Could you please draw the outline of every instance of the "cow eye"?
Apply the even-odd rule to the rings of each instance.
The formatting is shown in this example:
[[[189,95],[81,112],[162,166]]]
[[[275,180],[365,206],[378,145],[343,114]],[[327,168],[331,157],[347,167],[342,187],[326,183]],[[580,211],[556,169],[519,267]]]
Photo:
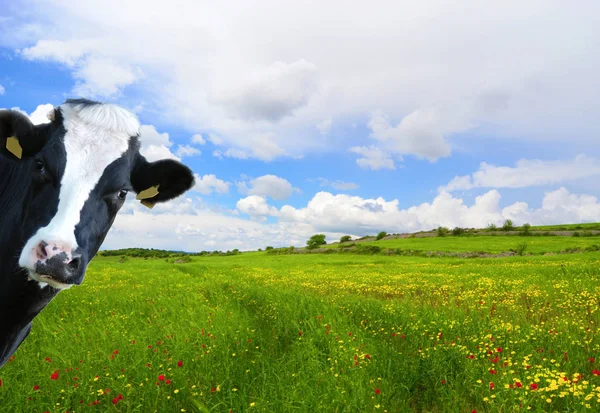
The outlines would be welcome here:
[[[126,196],[128,192],[129,191],[125,189],[121,189],[117,195],[119,199],[124,200],[125,200]]]
[[[36,165],[35,164],[36,171],[40,172],[44,170],[45,166],[43,162],[41,160],[37,160],[35,161]]]

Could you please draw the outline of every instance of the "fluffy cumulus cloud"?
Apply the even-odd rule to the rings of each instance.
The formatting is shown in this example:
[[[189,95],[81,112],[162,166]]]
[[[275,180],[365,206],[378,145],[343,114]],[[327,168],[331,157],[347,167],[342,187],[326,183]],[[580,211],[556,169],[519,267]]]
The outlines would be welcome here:
[[[515,167],[498,166],[482,162],[479,169],[471,175],[458,176],[453,179],[445,186],[438,189],[442,191],[448,191],[467,190],[475,188],[519,188],[557,184],[591,177],[600,176],[600,161],[582,154],[570,160],[560,160],[548,161],[523,159],[516,162]]]
[[[208,195],[214,193],[220,194],[224,194],[229,192],[230,183],[217,178],[214,174],[210,174],[202,176],[195,174],[195,185],[192,190],[200,193],[204,195]]]
[[[362,146],[363,147],[354,147],[350,148],[350,152],[357,154],[361,157],[356,159],[356,162],[361,168],[374,170],[387,169],[393,170],[396,169],[395,162],[391,157],[389,152],[373,146],[366,147]]]
[[[321,187],[330,187],[335,189],[339,191],[348,191],[358,189],[359,185],[351,182],[347,182],[339,180],[333,181],[327,179],[320,176],[317,180]]]
[[[176,155],[181,158],[185,157],[196,156],[201,154],[201,152],[199,149],[189,145],[178,145],[177,152],[176,150]]]
[[[0,27],[1,44],[15,49],[18,58],[59,63],[73,75],[73,91],[91,96],[119,97],[131,90],[146,91],[142,99],[175,124],[191,131],[209,130],[221,136],[223,157],[271,159],[345,147],[376,148],[389,157],[359,157],[360,166],[390,168],[397,156],[413,156],[432,161],[451,154],[454,136],[472,127],[492,128],[495,138],[518,136],[539,141],[594,143],[599,133],[595,114],[600,110],[595,91],[600,88],[600,44],[595,41],[600,30],[595,19],[600,6],[587,1],[586,8],[567,2],[527,2],[508,0],[491,5],[469,0],[459,8],[450,0],[432,2],[380,0],[349,8],[340,0],[286,4],[273,0],[252,2],[253,18],[248,20],[248,2],[235,0],[213,4],[184,0],[171,2],[66,0],[49,0],[21,8],[11,7],[15,23]],[[339,139],[328,139],[332,118],[343,132],[345,124],[359,123],[370,128],[359,143],[356,136],[339,135]],[[265,146],[255,151],[257,140]]]
[[[150,162],[151,162],[163,159],[171,159],[181,161],[180,157],[172,153],[170,149],[172,147],[173,143],[170,138],[168,133],[159,133],[153,125],[141,125],[140,130],[140,134],[141,148],[140,153]]]
[[[264,121],[276,122],[287,116],[292,115],[295,110],[307,104],[312,94],[316,91],[317,79],[317,70],[315,65],[304,60],[299,60],[292,63],[276,62],[269,66],[256,71],[251,71],[241,78],[236,77],[227,81],[223,88],[217,89],[214,93],[213,101],[226,107],[233,117],[237,117],[250,121]]]
[[[244,195],[254,195],[262,197],[269,197],[276,200],[284,200],[290,197],[293,193],[294,189],[290,182],[283,178],[273,175],[266,175],[250,180],[249,182],[243,181],[237,183],[238,191]]]
[[[590,222],[600,221],[600,203],[596,196],[569,193],[564,187],[546,193],[539,208],[532,208],[522,201],[504,207],[500,206],[501,195],[497,190],[491,190],[475,199],[470,205],[446,192],[437,195],[432,201],[401,210],[398,200],[370,199],[342,194],[334,195],[327,192],[318,192],[303,209],[286,206],[278,209],[270,205],[264,196],[252,195],[238,200],[235,211],[215,209],[187,195],[165,204],[159,204],[152,210],[146,209],[134,200],[129,200],[119,214],[103,248],[122,248],[133,245],[191,251],[238,248],[244,250],[262,248],[266,245],[281,246],[302,246],[311,235],[318,232],[326,233],[329,240],[334,240],[345,234],[358,236],[377,233],[382,230],[399,233],[433,229],[441,225],[448,227],[483,227],[491,223],[500,224],[506,219],[511,219],[517,223],[546,224]]]
[[[254,218],[265,218],[268,216],[278,216],[278,209],[268,205],[266,198],[262,196],[255,195],[251,195],[247,197],[242,199],[237,202],[236,207],[240,212],[248,215]]]
[[[206,141],[201,134],[194,134],[191,139],[191,143],[201,145],[205,145],[206,143]]]

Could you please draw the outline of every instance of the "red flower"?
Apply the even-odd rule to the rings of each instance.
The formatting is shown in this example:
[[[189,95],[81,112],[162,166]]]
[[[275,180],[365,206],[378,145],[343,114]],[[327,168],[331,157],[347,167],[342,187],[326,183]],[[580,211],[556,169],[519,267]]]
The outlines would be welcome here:
[[[92,404],[89,405],[97,405],[101,402],[98,400],[96,400],[90,403]]]
[[[538,385],[537,383],[534,383],[530,384],[530,389],[532,390],[536,390],[538,389]]]
[[[33,390],[39,390],[39,386],[38,385],[34,385],[33,388]]]
[[[493,375],[497,374],[497,371],[493,369],[491,369],[490,368],[489,373]]]
[[[47,357],[46,356],[45,361],[50,363],[53,361],[49,358]]]
[[[303,334],[302,330],[301,332],[300,330],[298,333],[298,336],[302,336]]]
[[[473,413],[477,413],[476,409],[474,409],[470,412]]]
[[[112,354],[117,355],[119,353],[118,349],[112,352],[114,353]]]
[[[589,358],[589,362],[591,363],[594,363],[595,361],[596,360],[592,357],[593,358]]]
[[[495,350],[499,353],[500,353],[504,350],[502,348],[498,348]]]
[[[181,360],[179,361],[178,361],[177,365],[178,367],[182,367],[183,363]]]
[[[522,383],[520,382],[516,382],[515,385],[517,388],[522,388]]]
[[[600,376],[600,371],[596,369],[595,368],[592,372],[593,375]]]
[[[446,384],[446,380],[444,379],[442,379],[441,382],[442,385],[445,385]]]
[[[165,382],[166,384],[170,384],[171,382],[170,378],[169,380],[168,378]]]
[[[495,358],[490,361],[493,363],[497,363],[500,359],[497,355]]]
[[[112,403],[116,405],[119,401],[119,400],[116,396],[114,399],[113,397]]]
[[[371,358],[372,357],[368,354],[366,354],[365,353],[364,358],[370,360]]]
[[[216,388],[214,387],[212,388],[211,389],[211,393],[215,393],[216,392]]]
[[[164,381],[165,377],[164,375],[159,375],[158,378],[159,381]]]
[[[376,390],[374,390],[377,395],[380,395],[381,394],[381,390],[377,388],[374,389]]]
[[[489,387],[492,391],[493,390],[495,386],[493,382],[490,382]]]
[[[0,387],[2,387],[2,379],[0,379]]]
[[[50,380],[58,380],[59,375],[59,371],[58,370],[56,371],[52,374],[50,378],[52,379]]]

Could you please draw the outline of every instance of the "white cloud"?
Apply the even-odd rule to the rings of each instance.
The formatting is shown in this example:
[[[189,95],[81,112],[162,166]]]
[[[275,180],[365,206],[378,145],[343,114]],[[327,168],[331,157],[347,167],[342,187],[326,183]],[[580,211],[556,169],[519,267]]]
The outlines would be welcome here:
[[[474,188],[519,188],[557,184],[561,183],[600,175],[600,161],[582,154],[571,160],[560,160],[548,161],[524,159],[517,161],[515,167],[498,166],[482,162],[478,171],[469,176],[458,176],[453,179],[445,186],[438,189],[442,191],[468,190]]]
[[[377,109],[392,119],[372,134],[379,149],[393,155],[414,155],[433,160],[450,154],[452,136],[474,124],[490,132],[495,139],[516,137],[543,142],[595,143],[599,132],[595,114],[600,111],[600,104],[594,92],[600,88],[600,45],[595,41],[600,30],[595,19],[599,6],[588,1],[585,8],[571,2],[527,2],[508,0],[490,5],[474,0],[467,0],[459,9],[449,0],[430,2],[375,1],[349,8],[342,0],[284,5],[274,0],[260,0],[252,5],[261,12],[248,19],[246,2],[234,0],[217,4],[180,0],[173,2],[122,1],[52,0],[13,12],[23,14],[10,25],[0,26],[0,37],[4,46],[22,49],[23,58],[56,61],[72,72],[78,90],[86,93],[119,96],[127,86],[134,84],[150,107],[156,108],[175,124],[192,131],[210,130],[223,138],[223,153],[231,147],[254,157],[252,136],[271,134],[278,149],[271,157],[293,156],[351,146],[370,146],[368,137],[362,143],[341,135],[339,140],[325,140],[316,125],[333,118],[339,125],[357,123]]]
[[[4,95],[5,93],[5,89],[1,84],[0,86],[0,96]]]
[[[140,130],[140,134],[141,148],[140,153],[150,162],[152,162],[163,159],[171,159],[181,161],[181,158],[171,152],[170,148],[173,144],[170,140],[168,133],[159,133],[153,125],[141,125]]]
[[[195,251],[219,249],[224,250],[236,248],[247,250],[262,248],[267,245],[280,246],[303,246],[308,238],[315,233],[324,232],[330,241],[346,234],[354,236],[371,235],[383,230],[398,233],[432,229],[441,225],[449,227],[484,227],[491,223],[500,224],[506,219],[511,219],[517,224],[528,222],[533,225],[590,222],[600,222],[600,203],[596,197],[583,194],[572,194],[563,188],[545,194],[540,208],[530,208],[527,203],[517,202],[504,208],[500,208],[500,193],[494,189],[479,197],[470,205],[446,192],[437,195],[433,201],[400,210],[398,200],[388,201],[382,198],[366,199],[357,196],[335,195],[325,192],[318,192],[303,209],[285,206],[279,210],[269,205],[264,197],[252,195],[239,200],[236,206],[239,212],[250,216],[251,220],[235,216],[233,211],[213,210],[185,196],[164,204],[159,204],[152,210],[147,210],[134,200],[129,200],[117,218],[102,248],[123,248],[133,246]],[[266,221],[271,216],[274,222]]]
[[[333,122],[331,118],[328,118],[317,124],[317,128],[322,135],[328,135],[331,129],[332,125]]]
[[[201,134],[196,134],[192,136],[191,141],[194,144],[204,145],[206,144],[206,140],[203,138]]]
[[[289,198],[293,193],[293,187],[290,182],[283,178],[273,175],[265,175],[251,180],[247,183],[242,181],[237,183],[238,189],[239,192],[245,195],[256,195],[262,197],[269,197],[276,200],[283,200]]]
[[[245,214],[249,215],[254,218],[265,218],[268,216],[276,216],[278,212],[277,208],[268,205],[266,198],[262,196],[256,195],[251,195],[247,197],[239,200],[236,204],[237,209],[241,212]]]
[[[257,135],[249,137],[249,140],[252,144],[250,149],[230,148],[224,151],[218,150],[213,151],[213,156],[221,159],[225,157],[229,158],[242,159],[256,158],[267,162],[282,156],[289,156],[274,140],[272,134],[266,134],[264,135]],[[219,140],[213,140],[214,145],[218,145]]]
[[[124,65],[111,59],[95,57],[90,57],[83,62],[74,73],[76,83],[73,89],[73,93],[79,96],[95,98],[96,97],[109,97],[119,95],[123,88],[132,84],[143,76],[141,69],[137,68],[132,68],[127,65]]]
[[[214,193],[223,194],[228,192],[229,190],[230,183],[217,178],[214,174],[210,174],[202,176],[195,174],[195,180],[196,182],[193,191],[200,192],[201,194],[208,195],[214,192]]]
[[[36,109],[29,115],[28,114],[29,118],[34,125],[49,123],[50,121],[47,115],[54,110],[54,106],[50,103],[46,104],[38,105]]]
[[[389,169],[393,170],[396,169],[394,161],[390,156],[390,154],[374,146],[368,147],[354,147],[350,148],[350,152],[352,152],[362,156],[355,161],[361,168],[366,169],[378,170],[383,169]]]
[[[395,127],[391,126],[388,121],[381,113],[377,113],[372,116],[368,124],[371,131],[371,138],[378,140],[389,152],[401,155],[412,155],[434,161],[440,158],[449,156],[451,152],[450,147],[445,137],[454,133],[462,131],[472,127],[467,123],[461,123],[457,118],[456,113],[445,114],[437,109],[416,110],[408,115]]]
[[[201,151],[198,149],[189,145],[178,145],[178,148],[176,153],[178,157],[183,158],[183,157],[187,157],[199,155],[201,154]]]
[[[292,63],[277,62],[246,74],[241,79],[237,76],[225,80],[222,87],[217,86],[212,100],[228,109],[233,117],[251,121],[265,121],[276,122],[287,116],[292,115],[295,110],[307,104],[312,94],[316,91],[317,77],[317,70],[315,65],[302,59]]]
[[[359,185],[349,182],[339,181],[341,180],[331,181],[320,176],[317,180],[320,184],[321,187],[331,187],[337,190],[342,191],[346,191],[358,189]]]

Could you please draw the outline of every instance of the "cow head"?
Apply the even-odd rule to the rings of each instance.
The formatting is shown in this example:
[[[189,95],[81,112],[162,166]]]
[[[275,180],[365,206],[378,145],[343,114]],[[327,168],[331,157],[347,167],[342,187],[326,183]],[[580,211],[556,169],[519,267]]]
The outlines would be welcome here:
[[[19,257],[19,266],[29,271],[29,276],[43,287],[47,284],[60,290],[82,283],[88,263],[96,254],[129,192],[144,193],[149,198],[144,201],[149,205],[170,200],[190,189],[194,182],[193,173],[189,168],[174,160],[147,161],[139,152],[139,124],[134,115],[118,106],[78,99],[69,100],[49,113],[51,123],[35,126],[24,116],[14,111],[0,111],[0,149],[5,157],[0,162],[18,162],[28,173],[20,175],[25,182],[15,184],[28,188],[23,207],[25,211],[22,226],[25,242]],[[14,137],[11,144],[6,140]]]

